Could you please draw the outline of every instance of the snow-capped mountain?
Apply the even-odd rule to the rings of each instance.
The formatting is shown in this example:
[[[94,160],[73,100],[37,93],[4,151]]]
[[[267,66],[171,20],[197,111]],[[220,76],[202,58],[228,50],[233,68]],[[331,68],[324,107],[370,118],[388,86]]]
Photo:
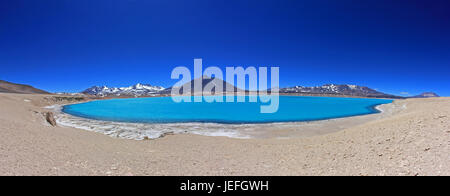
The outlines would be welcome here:
[[[280,93],[285,93],[308,94],[330,94],[350,96],[371,97],[375,97],[392,98],[396,97],[396,96],[383,93],[377,91],[369,88],[367,87],[355,85],[343,85],[329,84],[325,84],[327,85],[312,87],[297,86],[293,87],[280,89]]]
[[[419,95],[411,97],[412,98],[427,98],[438,97],[440,96],[433,92],[426,92],[424,93],[423,93]]]
[[[165,88],[158,86],[154,86],[146,84],[142,84],[138,83],[138,84],[132,86],[126,87],[116,87],[98,86],[94,86],[90,88],[89,88],[81,93],[86,94],[98,96],[144,96],[157,94],[165,89]]]

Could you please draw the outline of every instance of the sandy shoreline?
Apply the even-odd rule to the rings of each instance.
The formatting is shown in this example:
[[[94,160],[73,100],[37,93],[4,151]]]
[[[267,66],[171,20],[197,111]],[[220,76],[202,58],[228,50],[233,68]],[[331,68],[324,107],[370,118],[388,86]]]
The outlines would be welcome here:
[[[388,112],[389,108],[383,113],[328,121],[337,121],[363,117],[368,118],[347,126],[341,127],[331,123],[328,130],[318,135],[302,135],[287,139],[279,139],[296,132],[288,127],[282,127],[273,135],[259,139],[248,139],[244,140],[225,137],[211,137],[187,134],[171,135],[155,140],[140,141],[111,138],[101,134],[68,127],[51,127],[42,116],[42,112],[50,110],[42,107],[58,104],[44,97],[52,97],[47,95],[0,94],[0,135],[0,175],[450,175],[450,98],[417,99],[397,100],[393,105],[402,109]],[[327,130],[321,127],[317,130]]]

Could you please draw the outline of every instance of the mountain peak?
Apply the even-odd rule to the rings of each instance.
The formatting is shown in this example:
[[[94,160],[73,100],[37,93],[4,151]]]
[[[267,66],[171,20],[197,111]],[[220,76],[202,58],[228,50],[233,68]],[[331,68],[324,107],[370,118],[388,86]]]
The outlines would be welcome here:
[[[440,97],[440,96],[433,92],[425,92],[419,95],[411,97],[413,98],[429,98],[436,97]]]
[[[200,90],[200,92],[202,92],[206,85],[214,81],[218,81],[223,83],[222,90],[222,92],[225,92],[229,90],[230,89],[232,89],[231,92],[235,92],[239,90],[237,87],[225,81],[220,78],[211,77],[207,76],[203,76],[195,79],[193,79],[185,84],[183,85],[187,85],[186,84],[191,86],[191,93],[198,93],[195,88],[194,86],[196,81],[201,81],[202,85],[202,88],[198,90]],[[169,93],[173,90],[171,89],[178,89],[181,94],[183,91],[183,90],[182,86],[173,86],[164,90],[165,93]],[[216,90],[214,87],[213,92],[216,92]]]

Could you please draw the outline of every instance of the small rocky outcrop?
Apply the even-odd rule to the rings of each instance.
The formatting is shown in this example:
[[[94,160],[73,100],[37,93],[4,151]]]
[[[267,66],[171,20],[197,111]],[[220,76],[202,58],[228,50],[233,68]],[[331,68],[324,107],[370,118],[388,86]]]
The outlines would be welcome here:
[[[55,127],[57,124],[55,119],[54,116],[53,112],[46,112],[45,115],[46,121],[51,125]]]

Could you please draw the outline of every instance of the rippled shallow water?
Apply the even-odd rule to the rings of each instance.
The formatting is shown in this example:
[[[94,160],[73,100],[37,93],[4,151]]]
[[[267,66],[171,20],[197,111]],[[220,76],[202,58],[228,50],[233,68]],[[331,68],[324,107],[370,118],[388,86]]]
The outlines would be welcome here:
[[[279,108],[277,112],[268,114],[260,113],[260,109],[261,105],[269,105],[260,101],[253,103],[248,101],[249,96],[246,96],[247,102],[224,102],[220,103],[194,102],[188,102],[176,103],[169,97],[143,98],[102,100],[78,104],[64,106],[63,112],[80,117],[98,120],[121,122],[144,123],[183,123],[202,122],[213,123],[236,124],[266,123],[308,121],[328,119],[376,113],[374,106],[393,102],[392,100],[378,99],[354,98],[318,97],[279,96]]]

